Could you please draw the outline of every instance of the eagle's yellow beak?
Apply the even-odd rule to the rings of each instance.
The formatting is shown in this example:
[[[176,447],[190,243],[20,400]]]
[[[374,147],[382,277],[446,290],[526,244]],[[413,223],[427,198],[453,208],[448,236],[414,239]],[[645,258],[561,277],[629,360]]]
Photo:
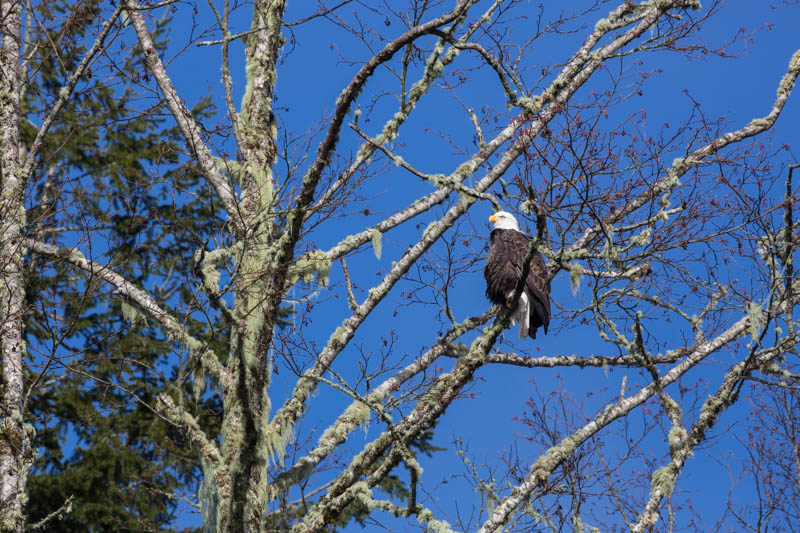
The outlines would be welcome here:
[[[497,216],[493,214],[493,215],[490,216],[489,219],[490,222],[496,222],[498,220]]]

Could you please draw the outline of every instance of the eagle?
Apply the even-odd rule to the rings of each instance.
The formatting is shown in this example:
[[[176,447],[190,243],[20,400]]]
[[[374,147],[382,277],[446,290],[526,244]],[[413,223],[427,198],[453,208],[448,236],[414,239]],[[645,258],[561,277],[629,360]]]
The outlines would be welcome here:
[[[484,276],[486,283],[486,294],[491,302],[498,305],[509,306],[517,283],[523,271],[523,263],[528,253],[531,238],[521,231],[518,222],[512,214],[504,211],[498,211],[488,218],[494,224],[490,236],[490,247],[484,270]],[[542,325],[546,335],[550,318],[550,304],[549,300],[550,286],[546,265],[541,254],[537,250],[532,257],[528,274],[516,308],[513,313],[511,321],[512,325],[519,322],[518,335],[523,339],[529,336],[535,340],[537,328]]]

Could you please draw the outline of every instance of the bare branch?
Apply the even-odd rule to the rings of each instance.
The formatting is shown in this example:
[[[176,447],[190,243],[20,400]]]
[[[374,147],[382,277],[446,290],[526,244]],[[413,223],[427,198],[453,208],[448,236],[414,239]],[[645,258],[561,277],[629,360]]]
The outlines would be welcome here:
[[[66,500],[63,505],[39,521],[31,525],[30,529],[34,531],[40,530],[42,529],[55,519],[59,519],[64,515],[72,512],[72,504],[75,499],[75,495],[70,495]]]
[[[516,507],[530,495],[535,488],[546,480],[555,468],[571,454],[575,449],[610,423],[632,410],[657,393],[657,385],[651,384],[630,397],[607,407],[590,422],[555,446],[551,448],[534,463],[524,481],[513,489],[512,493],[499,504],[480,528],[479,533],[492,531],[504,523]],[[714,339],[700,346],[683,360],[663,375],[658,383],[662,389],[672,383],[705,358],[745,333],[749,325],[749,319],[746,315]]]
[[[218,169],[214,158],[202,139],[198,128],[189,110],[185,105],[174,87],[164,67],[158,54],[141,12],[141,6],[134,0],[125,0],[124,5],[127,10],[140,42],[148,65],[157,81],[168,106],[183,134],[189,147],[192,151],[206,176],[214,188],[222,204],[234,223],[238,226],[238,209],[233,190],[227,180]]]
[[[61,259],[105,281],[115,287],[117,293],[129,299],[139,305],[143,311],[157,320],[164,328],[171,339],[181,342],[189,351],[193,358],[200,360],[221,384],[227,386],[227,378],[225,370],[209,346],[188,334],[180,322],[164,309],[148,294],[106,267],[95,262],[86,259],[80,251],[61,248],[26,238],[25,243],[32,252],[55,258]]]

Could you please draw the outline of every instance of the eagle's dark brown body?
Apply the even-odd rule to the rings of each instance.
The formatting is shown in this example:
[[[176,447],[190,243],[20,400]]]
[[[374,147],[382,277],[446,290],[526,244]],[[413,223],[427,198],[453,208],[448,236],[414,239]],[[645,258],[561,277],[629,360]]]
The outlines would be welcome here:
[[[530,238],[522,232],[511,229],[493,229],[490,236],[490,247],[484,271],[486,283],[486,295],[495,304],[506,306],[522,272],[523,262],[528,252]],[[537,251],[532,257],[530,269],[523,291],[528,297],[530,304],[530,318],[529,337],[536,339],[536,329],[542,325],[546,334],[550,318],[550,305],[549,300],[550,286],[543,257]]]

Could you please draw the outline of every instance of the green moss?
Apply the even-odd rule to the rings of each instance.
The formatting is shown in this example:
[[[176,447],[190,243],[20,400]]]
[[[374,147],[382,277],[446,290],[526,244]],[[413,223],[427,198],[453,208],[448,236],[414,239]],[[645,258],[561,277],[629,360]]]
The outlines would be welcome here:
[[[360,245],[361,242],[358,235],[350,235],[346,237],[337,245],[346,249],[352,249]]]
[[[203,277],[203,281],[205,289],[214,295],[219,291],[220,272],[211,261],[203,261],[201,265],[201,269]]]
[[[367,404],[357,399],[349,406],[342,415],[339,420],[325,430],[318,441],[320,445],[324,445],[330,441],[339,442],[344,440],[352,428],[358,426],[367,427],[370,419],[371,410]]]
[[[427,181],[435,186],[440,189],[448,185],[448,182],[446,176],[442,174],[434,174],[428,176]]]
[[[475,202],[474,197],[462,190],[458,190],[459,202],[463,208],[467,208],[470,204]]]
[[[558,465],[575,451],[579,442],[572,437],[567,437],[556,446],[551,447],[544,456],[540,457],[531,467],[531,471],[537,479],[539,483],[544,482]]]
[[[371,510],[375,507],[372,497],[372,490],[366,482],[362,480],[353,484],[348,490],[354,499],[355,500],[363,504]]]
[[[709,397],[701,408],[701,412],[698,418],[698,423],[706,427],[712,427],[716,419],[717,414],[723,409],[729,399],[729,394],[723,393],[718,396],[714,395]]]
[[[688,435],[684,427],[679,426],[673,426],[669,432],[668,437],[668,441],[671,452],[672,451],[679,449],[687,438]]]
[[[454,533],[448,522],[435,519],[432,513],[429,509],[426,508],[419,511],[416,516],[418,521],[422,524],[426,526],[427,530],[433,533]]]
[[[453,174],[454,179],[460,181],[470,176],[473,172],[473,168],[471,162],[465,162],[460,165]]]

